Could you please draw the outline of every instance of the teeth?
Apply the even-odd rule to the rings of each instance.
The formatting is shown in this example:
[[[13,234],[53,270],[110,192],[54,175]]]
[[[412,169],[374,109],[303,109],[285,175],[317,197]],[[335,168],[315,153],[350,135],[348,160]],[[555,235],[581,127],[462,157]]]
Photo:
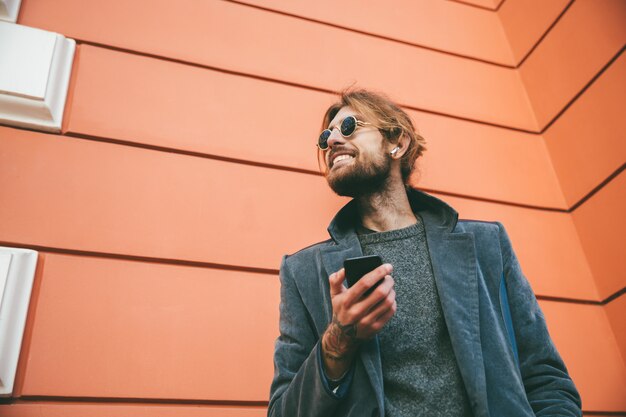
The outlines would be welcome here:
[[[340,155],[333,159],[333,165],[342,160],[346,159],[353,158],[352,156],[345,154],[344,155]]]

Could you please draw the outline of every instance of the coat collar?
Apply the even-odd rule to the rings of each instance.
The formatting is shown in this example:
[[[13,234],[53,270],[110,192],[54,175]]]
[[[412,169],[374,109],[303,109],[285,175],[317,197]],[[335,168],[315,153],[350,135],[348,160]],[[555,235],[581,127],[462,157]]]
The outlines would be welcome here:
[[[413,211],[420,214],[424,224],[428,248],[438,293],[453,348],[474,414],[481,417],[489,415],[487,403],[485,373],[480,339],[478,287],[477,271],[478,267],[473,233],[453,232],[458,220],[458,212],[443,201],[421,191],[409,188],[407,192]],[[325,269],[329,274],[340,269],[345,258],[363,255],[354,225],[359,221],[356,204],[353,199],[339,211],[328,227],[328,231],[335,244],[326,247],[321,254]],[[378,339],[374,338],[363,345],[361,351],[361,358],[375,391],[380,410],[384,409],[384,396]],[[332,314],[327,282],[324,282],[324,300],[326,319],[330,320]]]
[[[446,232],[451,232],[454,228],[458,220],[458,214],[456,210],[443,201],[422,191],[411,188],[407,188],[407,194],[412,208],[415,213],[419,213],[422,217],[427,216],[432,223]],[[356,224],[359,220],[357,210],[357,205],[355,200],[350,200],[335,216],[329,225],[327,230],[335,242],[339,244],[352,240]]]

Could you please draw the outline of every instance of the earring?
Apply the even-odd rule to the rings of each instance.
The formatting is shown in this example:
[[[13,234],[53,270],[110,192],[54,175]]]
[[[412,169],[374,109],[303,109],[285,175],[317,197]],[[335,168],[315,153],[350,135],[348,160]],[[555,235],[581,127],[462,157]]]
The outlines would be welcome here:
[[[393,155],[391,156],[395,155],[400,148],[401,147],[395,147],[391,152],[390,150],[390,155]]]

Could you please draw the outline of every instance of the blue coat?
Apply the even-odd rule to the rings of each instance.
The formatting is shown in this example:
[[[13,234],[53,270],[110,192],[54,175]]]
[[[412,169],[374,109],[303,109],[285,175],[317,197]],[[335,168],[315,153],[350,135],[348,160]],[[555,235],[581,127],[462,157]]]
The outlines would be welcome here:
[[[545,320],[530,286],[523,274],[504,227],[499,222],[459,221],[457,212],[443,201],[418,190],[408,190],[411,207],[422,217],[437,289],[451,341],[474,416],[481,417],[582,416],[581,401],[575,386],[547,331]],[[343,259],[363,255],[354,227],[357,219],[356,206],[353,200],[339,211],[328,228],[331,239],[311,246],[283,259],[280,271],[281,286],[280,333],[275,345],[275,375],[271,386],[268,416],[277,417],[319,416],[384,417],[384,390],[378,338],[372,339],[361,345],[348,394],[341,399],[331,392],[324,382],[318,360],[321,337],[331,320],[332,314],[328,276],[342,267]],[[503,273],[508,291],[509,304],[519,356],[518,364],[505,326],[500,302],[499,287]]]

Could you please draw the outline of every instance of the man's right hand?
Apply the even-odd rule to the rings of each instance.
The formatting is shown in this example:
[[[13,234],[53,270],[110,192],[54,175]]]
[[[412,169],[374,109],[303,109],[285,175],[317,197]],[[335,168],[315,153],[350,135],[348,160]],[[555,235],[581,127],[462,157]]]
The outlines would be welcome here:
[[[374,337],[393,316],[397,308],[395,298],[394,281],[391,275],[393,267],[389,264],[384,264],[365,275],[354,285],[348,289],[343,286],[345,275],[344,268],[330,275],[329,279],[333,313],[332,320],[322,338],[322,349],[325,368],[327,375],[332,379],[338,379],[350,368],[360,341]],[[382,283],[366,296],[363,295],[381,279]]]

